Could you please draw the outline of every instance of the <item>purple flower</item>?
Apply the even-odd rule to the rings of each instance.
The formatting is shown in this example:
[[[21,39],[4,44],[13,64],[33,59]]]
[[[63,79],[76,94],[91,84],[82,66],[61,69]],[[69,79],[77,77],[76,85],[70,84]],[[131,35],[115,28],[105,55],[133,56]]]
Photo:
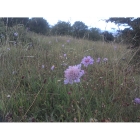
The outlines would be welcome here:
[[[86,56],[88,57],[84,57],[81,62],[83,65],[84,63],[85,68],[86,67],[90,64],[90,65],[93,64],[94,61],[93,58],[90,57],[90,56]]]
[[[53,70],[55,66],[53,65],[51,68],[51,70]]]
[[[71,93],[72,92],[68,92],[69,96]]]
[[[66,57],[66,54],[64,54],[64,57]]]
[[[27,27],[26,30],[27,32],[31,29]]]
[[[135,98],[134,101],[136,104],[140,104],[140,98]]]
[[[45,68],[45,65],[42,65],[42,68]]]
[[[103,61],[106,62],[108,61],[108,58],[104,58]]]
[[[71,41],[68,39],[67,42],[68,43]]]
[[[84,74],[84,70],[81,70],[81,64],[73,66],[69,66],[69,68],[68,69],[64,71],[65,75],[66,80],[65,78],[64,83],[65,84],[69,84],[67,83],[73,84],[73,82],[77,83],[80,82],[80,79],[83,74]]]
[[[95,61],[98,63],[100,62],[101,58],[99,58]]]
[[[16,36],[17,38],[18,34],[17,31],[16,33],[15,31],[14,36]]]
[[[117,49],[117,46],[114,46],[114,50]]]

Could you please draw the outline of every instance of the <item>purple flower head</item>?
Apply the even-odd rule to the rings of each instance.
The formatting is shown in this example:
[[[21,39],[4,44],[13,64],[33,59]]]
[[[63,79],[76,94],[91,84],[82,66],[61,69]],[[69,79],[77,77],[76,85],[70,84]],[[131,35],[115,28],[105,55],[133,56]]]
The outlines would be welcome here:
[[[100,63],[101,58],[99,58],[95,61],[98,63]]]
[[[140,98],[135,98],[134,101],[136,104],[140,104]]]
[[[45,68],[45,65],[42,65],[42,68]]]
[[[51,68],[51,70],[53,70],[55,66],[53,65]]]
[[[114,46],[114,50],[117,49],[117,46]]]
[[[17,31],[16,33],[15,31],[14,36],[16,36],[17,38],[18,34]]]
[[[64,57],[66,57],[66,54],[64,54]]]
[[[66,79],[64,80],[64,84],[69,84],[67,83],[73,84],[75,82],[76,83],[80,82],[80,79],[83,74],[84,74],[84,70],[81,70],[81,64],[73,66],[69,66],[69,68],[64,71],[65,75],[64,75]]]
[[[88,57],[84,57],[81,62],[83,65],[84,63],[85,68],[86,67],[90,64],[90,65],[93,64],[94,61],[93,58],[90,57],[90,56],[86,56]]]
[[[108,61],[108,58],[104,58],[103,61],[106,62]]]
[[[31,29],[27,27],[26,30],[27,32]]]
[[[67,42],[68,43],[71,41],[68,39]]]

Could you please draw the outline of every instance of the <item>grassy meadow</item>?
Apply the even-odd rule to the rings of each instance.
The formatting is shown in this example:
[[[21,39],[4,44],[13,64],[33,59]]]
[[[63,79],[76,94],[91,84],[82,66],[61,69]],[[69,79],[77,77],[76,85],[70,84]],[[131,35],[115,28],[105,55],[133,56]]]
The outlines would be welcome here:
[[[138,66],[130,63],[133,55],[130,49],[125,49],[128,47],[123,44],[108,43],[101,41],[96,42],[82,39],[76,39],[69,36],[46,36],[40,35],[30,32],[28,32],[25,37],[24,43],[20,42],[18,44],[8,43],[0,46],[0,119],[4,122],[78,122],[140,122],[140,105],[135,103],[134,104],[134,99],[140,97],[140,70]],[[83,64],[81,68],[85,73],[80,79],[80,83],[64,84],[64,71],[70,66],[79,65],[84,56],[90,56],[94,59],[94,63],[85,68]],[[102,62],[98,63],[96,61],[100,57]],[[108,61],[104,62],[104,58],[108,58]],[[33,43],[29,43],[31,39]]]

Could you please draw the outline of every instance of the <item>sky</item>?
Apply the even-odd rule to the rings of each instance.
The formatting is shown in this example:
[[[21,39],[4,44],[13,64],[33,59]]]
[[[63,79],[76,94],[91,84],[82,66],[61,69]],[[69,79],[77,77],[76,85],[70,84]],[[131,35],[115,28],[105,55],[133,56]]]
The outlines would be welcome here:
[[[95,16],[91,17],[93,16],[89,17],[74,17],[76,16],[68,17],[49,17],[45,16],[47,17],[42,17],[47,20],[50,25],[55,25],[59,20],[67,22],[69,22],[73,25],[75,21],[80,21],[84,22],[89,28],[95,27],[98,28],[102,30],[106,30],[112,32],[113,32],[120,29],[124,29],[123,25],[122,27],[121,25],[118,29],[118,26],[115,24],[110,22],[108,23],[105,22],[105,19],[109,19],[109,17],[93,17]]]
[[[80,21],[84,22],[87,26],[101,28],[99,29],[104,30],[113,31],[112,28],[115,28],[115,30],[118,30],[118,26],[112,23],[107,23],[103,21],[103,19],[107,19],[110,17],[133,17],[138,15],[139,11],[139,5],[137,1],[133,0],[133,4],[130,0],[129,3],[125,0],[73,0],[23,0],[5,0],[1,2],[1,5],[5,5],[6,6],[1,6],[0,11],[0,17],[42,17],[46,19],[50,25],[52,25],[56,24],[59,20],[64,21],[70,21],[72,25],[75,21]],[[120,29],[125,29],[122,27],[120,27]]]

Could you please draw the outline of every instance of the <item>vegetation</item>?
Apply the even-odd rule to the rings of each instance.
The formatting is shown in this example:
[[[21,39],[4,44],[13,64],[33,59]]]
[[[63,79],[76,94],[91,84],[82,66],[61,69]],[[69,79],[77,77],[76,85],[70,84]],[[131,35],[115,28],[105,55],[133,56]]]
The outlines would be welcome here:
[[[0,47],[0,121],[17,122],[140,122],[140,100],[139,102],[140,95],[140,69],[138,63],[130,63],[136,53],[132,50],[127,48],[128,44],[100,41],[101,40],[92,41],[85,38],[76,38],[72,36],[67,36],[64,34],[49,36],[39,34],[29,31],[27,31],[25,26],[16,25],[7,28],[6,38],[2,39],[3,43]],[[85,71],[77,83],[69,84],[64,83],[66,70],[71,66],[79,65],[81,62],[81,70]],[[83,62],[87,56],[92,59],[93,64],[87,65],[83,65]]]
[[[131,49],[136,49],[134,50],[136,53],[132,60],[130,61],[133,63],[139,63],[140,66],[140,64],[138,60],[140,59],[140,18],[135,18],[131,17],[129,18],[110,18],[106,21],[108,22],[111,21],[109,22],[113,22],[119,26],[120,25],[124,25],[128,27],[123,30],[119,30],[118,33],[117,38],[119,38],[119,41],[123,41],[124,43],[130,45],[126,48]]]

